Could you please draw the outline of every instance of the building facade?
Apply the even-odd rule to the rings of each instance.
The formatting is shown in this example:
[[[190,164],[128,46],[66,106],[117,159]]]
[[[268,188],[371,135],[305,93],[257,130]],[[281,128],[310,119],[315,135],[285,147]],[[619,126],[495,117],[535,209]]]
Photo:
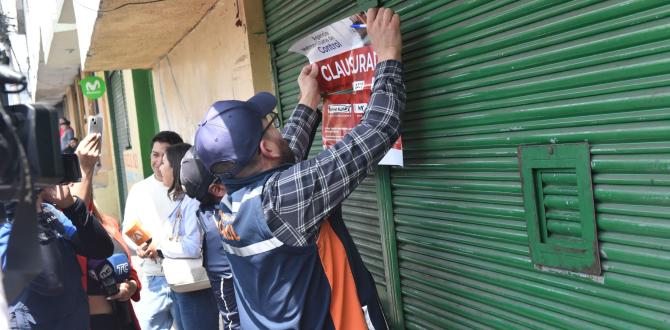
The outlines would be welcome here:
[[[190,143],[198,121],[213,101],[232,98],[243,99],[266,89],[278,96],[280,114],[287,119],[298,100],[297,76],[306,58],[287,51],[294,41],[318,28],[374,5],[393,7],[401,15],[408,103],[403,118],[404,167],[380,166],[344,203],[343,216],[376,282],[389,319],[394,328],[427,329],[597,329],[669,328],[670,324],[670,94],[669,4],[658,1],[354,1],[198,0],[126,5],[125,0],[100,2],[90,26],[89,47],[82,51],[83,72],[105,72],[109,94],[98,102],[98,110],[106,114],[112,128],[114,169],[120,210],[126,189],[150,173],[147,166],[149,147],[145,142],[158,130],[176,130]]]

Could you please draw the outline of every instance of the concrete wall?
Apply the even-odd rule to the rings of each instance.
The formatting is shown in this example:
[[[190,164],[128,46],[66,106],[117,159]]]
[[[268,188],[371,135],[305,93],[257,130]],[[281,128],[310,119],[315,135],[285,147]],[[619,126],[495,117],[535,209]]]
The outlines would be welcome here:
[[[220,1],[185,38],[152,67],[158,119],[161,130],[172,130],[178,132],[187,142],[192,143],[195,130],[201,118],[213,102],[224,99],[246,99],[261,91],[274,92],[270,59],[270,51],[266,41],[261,0],[249,0],[245,1]]]

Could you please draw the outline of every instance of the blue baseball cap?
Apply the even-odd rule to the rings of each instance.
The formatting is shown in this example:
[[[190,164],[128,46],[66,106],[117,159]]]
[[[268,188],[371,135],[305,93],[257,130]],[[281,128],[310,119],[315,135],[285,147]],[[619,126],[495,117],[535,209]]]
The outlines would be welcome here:
[[[262,137],[263,125],[262,120],[276,107],[276,99],[271,93],[261,92],[246,101],[232,100],[218,101],[212,104],[198,128],[195,135],[194,145],[197,156],[209,171],[222,178],[231,178],[240,172],[254,157],[257,153],[259,144]]]

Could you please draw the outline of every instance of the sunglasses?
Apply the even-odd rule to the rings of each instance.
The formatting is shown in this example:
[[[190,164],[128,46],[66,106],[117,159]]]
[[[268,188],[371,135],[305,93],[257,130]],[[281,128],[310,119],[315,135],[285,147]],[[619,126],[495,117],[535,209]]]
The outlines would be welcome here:
[[[262,137],[268,129],[272,126],[276,128],[280,128],[280,123],[278,114],[274,112],[270,112],[265,118],[268,122],[267,126],[262,130],[261,137]]]

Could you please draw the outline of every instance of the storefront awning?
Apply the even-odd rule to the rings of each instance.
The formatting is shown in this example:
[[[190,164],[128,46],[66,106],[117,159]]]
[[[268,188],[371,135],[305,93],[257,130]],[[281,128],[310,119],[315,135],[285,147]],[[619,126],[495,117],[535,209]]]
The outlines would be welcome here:
[[[79,5],[75,0],[75,10],[78,14],[77,21],[86,24],[87,19],[79,19],[79,16],[96,15],[95,19],[88,20],[92,26],[85,28],[80,28],[80,39],[89,40],[91,44],[79,43],[82,50],[82,64],[85,71],[98,71],[116,69],[148,68],[162,56],[167,53],[186,35],[190,32],[215,4],[218,0],[169,0],[155,1],[101,0],[96,12],[94,7]],[[86,39],[85,33],[88,29],[91,38]]]

